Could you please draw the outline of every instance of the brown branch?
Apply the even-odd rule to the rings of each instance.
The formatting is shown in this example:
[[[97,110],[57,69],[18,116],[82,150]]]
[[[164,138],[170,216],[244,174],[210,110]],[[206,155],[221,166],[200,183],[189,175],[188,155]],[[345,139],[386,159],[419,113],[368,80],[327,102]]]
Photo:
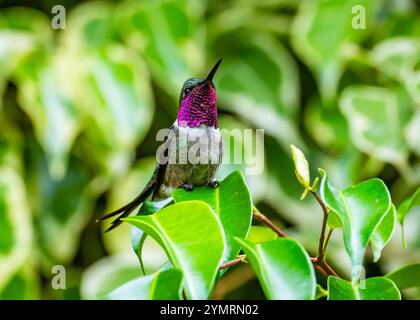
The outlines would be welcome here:
[[[319,271],[317,272],[320,272],[322,275],[323,276],[327,278],[329,275],[321,266],[315,263],[313,264],[315,269]]]
[[[324,258],[321,262],[320,260],[320,262],[325,270],[327,270],[327,271],[329,274],[339,278],[341,278],[332,268]]]
[[[325,259],[325,254],[327,246],[333,231],[333,229],[329,229],[326,239],[325,237],[325,233],[328,220],[329,210],[324,202],[317,192],[313,190],[311,193],[319,204],[323,212],[323,218],[322,225],[319,242],[318,255],[316,258],[311,258],[311,259],[315,266],[317,265],[321,267],[323,271],[325,271],[328,275],[332,275],[341,278],[333,269],[328,263]]]
[[[253,211],[253,218],[265,224],[281,237],[287,237],[287,235],[278,227],[270,220],[263,214],[254,206]]]
[[[245,259],[245,255],[241,255],[236,258],[223,264],[218,267],[218,270],[221,270],[235,265],[239,263],[244,261]]]
[[[318,251],[318,255],[317,257],[320,261],[324,260],[325,254],[324,247],[325,249],[325,235],[328,218],[329,210],[321,198],[316,191],[312,190],[311,193],[317,201],[321,207],[323,212],[323,217],[321,231],[319,241]]]
[[[324,214],[328,214],[328,210],[329,211],[327,207],[321,198],[317,193],[316,191],[311,191],[312,194],[317,201],[320,205],[322,209]]]

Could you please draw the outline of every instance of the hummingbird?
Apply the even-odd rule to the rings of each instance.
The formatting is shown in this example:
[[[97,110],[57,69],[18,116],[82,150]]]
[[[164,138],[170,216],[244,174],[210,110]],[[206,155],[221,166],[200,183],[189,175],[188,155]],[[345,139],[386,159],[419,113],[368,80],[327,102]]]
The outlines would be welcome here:
[[[182,188],[191,192],[195,186],[208,186],[216,189],[219,185],[215,177],[216,171],[223,159],[223,142],[219,127],[216,102],[216,91],[213,79],[222,60],[220,58],[205,78],[191,78],[185,81],[182,87],[179,100],[179,107],[177,119],[169,129],[164,143],[157,150],[157,162],[153,173],[149,181],[139,195],[129,203],[118,209],[102,217],[100,221],[119,215],[111,224],[106,233],[122,224],[122,218],[126,217],[151,196],[152,201],[157,197],[163,199],[169,197],[172,190]]]

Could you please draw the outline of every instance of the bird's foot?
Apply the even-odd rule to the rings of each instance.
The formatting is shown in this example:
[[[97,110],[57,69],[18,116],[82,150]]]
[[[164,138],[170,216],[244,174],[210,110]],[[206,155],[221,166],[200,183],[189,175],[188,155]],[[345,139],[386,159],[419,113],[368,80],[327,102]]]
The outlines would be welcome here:
[[[185,182],[182,186],[182,187],[184,190],[189,192],[193,190],[193,185],[186,183]]]
[[[216,180],[212,180],[214,181],[209,181],[208,184],[208,186],[212,188],[216,188],[219,187],[219,182]]]

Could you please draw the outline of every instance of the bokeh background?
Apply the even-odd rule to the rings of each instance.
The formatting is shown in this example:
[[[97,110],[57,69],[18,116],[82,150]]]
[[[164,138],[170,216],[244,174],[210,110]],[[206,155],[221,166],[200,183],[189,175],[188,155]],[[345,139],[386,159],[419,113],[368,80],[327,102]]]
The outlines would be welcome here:
[[[313,199],[299,200],[302,190],[295,178],[289,148],[292,142],[306,152],[314,176],[318,167],[325,168],[334,184],[343,188],[377,175],[387,183],[396,204],[414,191],[420,182],[420,3],[413,0],[316,0],[156,1],[37,1],[9,0],[0,3],[0,299],[97,299],[122,283],[140,275],[139,264],[130,244],[130,227],[124,226],[104,235],[105,225],[95,223],[95,219],[134,197],[146,183],[154,167],[157,130],[170,126],[176,117],[180,87],[186,78],[204,75],[220,56],[224,59],[215,81],[218,91],[221,128],[264,128],[265,168],[263,175],[246,177],[257,206],[312,252],[316,252],[322,214]],[[406,228],[407,248],[401,246],[401,230],[398,226],[379,263],[373,263],[371,253],[366,258],[367,276],[381,275],[407,263],[420,261],[420,211],[413,210],[407,218]],[[213,298],[263,298],[254,274],[246,264],[231,269],[217,286]],[[328,258],[340,272],[348,272],[348,259],[342,246],[340,232],[333,235]],[[144,256],[148,270],[154,270],[165,262],[165,255],[153,241],[148,239]],[[66,270],[66,290],[54,290],[51,285],[53,265],[63,265]],[[66,8],[65,30],[51,28],[52,8],[57,3]],[[355,30],[352,26],[354,4],[366,8],[366,29]],[[224,165],[217,174],[222,178],[241,165]],[[404,291],[404,298],[420,298],[418,290]]]

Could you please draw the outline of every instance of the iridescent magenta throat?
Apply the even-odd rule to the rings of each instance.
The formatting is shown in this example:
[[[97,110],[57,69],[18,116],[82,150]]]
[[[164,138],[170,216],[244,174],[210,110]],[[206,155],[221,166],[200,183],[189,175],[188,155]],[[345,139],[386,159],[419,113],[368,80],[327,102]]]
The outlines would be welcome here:
[[[217,110],[216,103],[216,93],[213,87],[209,84],[204,84],[194,88],[188,96],[181,101],[181,105],[178,114],[178,126],[185,127],[197,127],[202,124],[216,128],[218,128]]]

